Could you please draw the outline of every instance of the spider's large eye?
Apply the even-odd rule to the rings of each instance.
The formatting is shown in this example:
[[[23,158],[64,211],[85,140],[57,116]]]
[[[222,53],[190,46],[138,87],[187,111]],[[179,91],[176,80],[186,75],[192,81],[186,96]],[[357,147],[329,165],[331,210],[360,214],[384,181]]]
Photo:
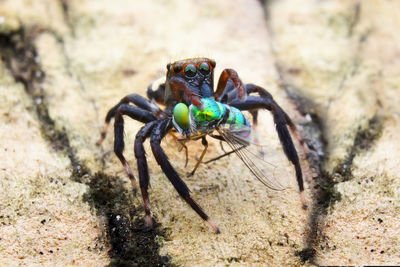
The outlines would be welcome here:
[[[197,70],[196,66],[192,64],[188,64],[185,68],[185,72],[186,76],[190,77],[194,77],[196,74]]]
[[[211,60],[210,63],[213,68],[215,68],[216,64],[215,60]]]
[[[173,68],[175,73],[179,73],[182,69],[182,66],[178,65],[175,65]]]
[[[208,74],[210,70],[210,67],[208,63],[204,62],[202,62],[199,67],[200,72],[204,75]]]

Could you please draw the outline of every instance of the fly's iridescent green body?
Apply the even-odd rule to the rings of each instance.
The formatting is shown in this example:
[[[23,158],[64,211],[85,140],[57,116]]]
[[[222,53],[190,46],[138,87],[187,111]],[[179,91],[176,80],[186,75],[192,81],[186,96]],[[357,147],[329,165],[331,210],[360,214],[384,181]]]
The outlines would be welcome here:
[[[201,109],[192,104],[188,107],[183,103],[179,103],[174,107],[173,114],[173,125],[176,130],[183,135],[187,136],[194,134],[210,133],[217,127],[241,126],[248,129],[249,133],[251,131],[251,127],[250,123],[240,110],[232,106],[218,102],[211,98],[202,98],[203,108]]]

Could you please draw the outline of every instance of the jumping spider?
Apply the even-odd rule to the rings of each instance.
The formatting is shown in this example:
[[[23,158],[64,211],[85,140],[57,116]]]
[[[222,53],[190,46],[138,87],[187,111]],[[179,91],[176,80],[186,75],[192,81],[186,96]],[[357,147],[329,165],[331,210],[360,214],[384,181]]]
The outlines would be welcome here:
[[[307,206],[303,195],[304,191],[302,172],[298,156],[287,126],[302,145],[302,140],[290,118],[275,101],[269,92],[261,87],[253,84],[243,84],[235,70],[231,69],[225,69],[220,76],[216,90],[213,90],[215,61],[207,58],[191,58],[175,62],[167,65],[166,81],[154,89],[151,85],[147,90],[147,99],[137,94],[131,94],[126,96],[117,104],[108,111],[105,120],[105,125],[97,144],[101,144],[105,137],[111,119],[114,118],[114,152],[121,162],[131,181],[134,192],[138,191],[135,180],[131,169],[123,154],[124,146],[124,114],[145,124],[136,135],[134,151],[138,166],[139,180],[146,216],[145,221],[147,227],[152,227],[152,223],[149,198],[148,193],[149,179],[148,167],[143,144],[146,139],[150,137],[151,149],[156,160],[181,197],[192,207],[197,214],[211,226],[216,233],[220,232],[218,227],[191,197],[189,189],[170,163],[160,144],[165,135],[174,130],[179,132],[184,136],[183,140],[201,139],[205,148],[195,168],[196,169],[205,153],[208,144],[206,138],[208,136],[227,142],[260,181],[267,181],[268,177],[262,173],[256,173],[251,161],[246,164],[246,160],[239,150],[246,147],[249,143],[228,134],[232,127],[239,128],[247,132],[250,124],[246,118],[242,118],[241,111],[247,110],[251,112],[253,125],[257,124],[258,109],[268,109],[272,114],[276,129],[285,154],[289,161],[294,165],[303,207]],[[163,111],[155,102],[166,105]],[[214,135],[213,131],[218,131],[219,135]]]

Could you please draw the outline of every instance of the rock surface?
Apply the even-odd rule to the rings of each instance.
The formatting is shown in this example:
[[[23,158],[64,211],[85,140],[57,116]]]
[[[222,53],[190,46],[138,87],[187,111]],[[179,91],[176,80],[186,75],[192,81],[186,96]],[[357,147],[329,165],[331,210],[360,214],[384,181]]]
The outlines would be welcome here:
[[[0,156],[0,184],[3,192],[0,203],[0,261],[2,265],[33,264],[84,265],[234,265],[253,264],[288,265],[399,264],[399,169],[397,160],[399,152],[399,67],[398,28],[400,21],[394,12],[400,5],[393,1],[266,1],[266,13],[259,1],[109,1],[39,0],[35,1],[5,0],[0,7],[0,124]],[[308,161],[298,145],[307,180],[306,193],[310,208],[306,211],[302,210],[292,166],[283,157],[269,112],[261,112],[259,131],[273,153],[270,159],[288,174],[283,177],[289,188],[283,192],[271,192],[250,175],[238,159],[232,156],[208,165],[201,165],[194,177],[186,178],[202,148],[199,142],[189,144],[189,167],[184,169],[185,157],[172,138],[166,137],[163,146],[172,163],[191,189],[193,196],[221,229],[221,235],[215,235],[177,194],[152,157],[150,146],[146,144],[151,179],[150,200],[157,227],[151,232],[142,231],[144,214],[140,195],[134,198],[129,180],[113,151],[112,128],[101,147],[95,146],[106,112],[124,96],[130,93],[145,95],[145,90],[151,81],[165,74],[167,62],[194,56],[206,56],[217,60],[217,76],[227,66],[237,70],[243,81],[258,84],[266,88],[294,120],[311,149]],[[126,119],[124,152],[136,176],[137,171],[133,148],[134,135],[141,127],[140,123]],[[222,153],[218,142],[211,141],[207,160]]]
[[[400,100],[399,59],[400,54],[398,29],[400,22],[396,12],[400,7],[400,3],[395,1],[275,1],[266,6],[269,16],[269,27],[278,68],[285,87],[289,95],[300,95],[313,102],[304,106],[304,112],[316,117],[320,124],[326,145],[324,158],[321,168],[321,175],[313,182],[322,186],[314,191],[314,207],[311,212],[311,230],[308,240],[310,261],[318,265],[383,265],[400,263],[399,222],[399,191],[400,185],[398,159],[400,148],[400,139],[396,134],[400,128],[400,109],[398,105]]]

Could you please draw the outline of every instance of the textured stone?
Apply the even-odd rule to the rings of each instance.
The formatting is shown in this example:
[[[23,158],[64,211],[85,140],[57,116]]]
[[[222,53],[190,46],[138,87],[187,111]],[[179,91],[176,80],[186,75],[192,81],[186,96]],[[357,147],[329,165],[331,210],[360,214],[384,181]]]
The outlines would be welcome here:
[[[399,37],[397,30],[400,24],[396,11],[399,7],[399,3],[394,1],[275,1],[267,6],[270,16],[269,21],[275,54],[284,80],[292,88],[297,88],[290,93],[303,95],[315,104],[307,111],[319,118],[326,145],[322,174],[314,183],[328,184],[329,189],[316,191],[314,195],[317,199],[328,195],[327,209],[322,209],[314,204],[312,222],[316,223],[309,246],[316,250],[316,255],[311,260],[318,265],[375,265],[399,264],[399,205],[398,151],[400,146],[398,132],[400,125],[398,104],[400,100],[399,59]]]
[[[0,184],[3,190],[0,209],[0,262],[5,265],[28,264],[88,265],[123,264],[152,265],[170,263],[181,265],[276,265],[399,264],[399,204],[398,165],[396,159],[399,153],[399,86],[398,35],[399,21],[394,13],[399,4],[393,1],[267,1],[265,14],[260,3],[254,0],[216,1],[66,1],[28,1],[3,1],[0,10],[0,33],[3,40],[12,37],[15,42],[1,42],[0,95],[0,155]],[[145,143],[151,179],[150,197],[153,216],[158,224],[155,230],[149,233],[141,231],[144,214],[140,196],[133,197],[129,180],[114,153],[112,126],[101,148],[96,145],[106,112],[124,96],[131,93],[144,94],[149,83],[165,74],[167,62],[195,56],[213,57],[217,63],[216,78],[227,67],[237,70],[243,81],[258,84],[268,89],[296,123],[314,155],[309,167],[302,149],[298,145],[306,180],[306,193],[310,208],[302,211],[293,169],[283,156],[270,114],[262,111],[258,129],[270,152],[270,159],[283,173],[277,175],[289,188],[282,192],[269,191],[257,181],[236,157],[231,156],[209,165],[201,165],[194,177],[186,178],[202,148],[200,142],[189,143],[189,167],[184,168],[185,156],[171,136],[166,137],[162,144],[171,161],[192,191],[192,195],[222,230],[216,236],[179,196],[155,162],[149,145]],[[136,176],[137,169],[132,147],[135,135],[142,125],[127,118],[125,122],[125,154]],[[218,142],[209,139],[210,145],[205,161],[223,153]],[[320,143],[318,126],[326,146]]]
[[[0,167],[0,184],[2,192],[0,199],[0,243],[1,265],[47,265],[55,262],[71,265],[82,262],[87,263],[106,264],[108,260],[105,245],[98,239],[101,235],[100,226],[97,217],[91,214],[89,205],[83,201],[82,197],[87,188],[81,184],[72,181],[68,158],[55,152],[42,137],[39,122],[36,115],[33,101],[26,93],[21,84],[16,84],[2,65],[1,72],[0,92],[1,103],[0,110],[0,125],[0,153],[2,160]]]

